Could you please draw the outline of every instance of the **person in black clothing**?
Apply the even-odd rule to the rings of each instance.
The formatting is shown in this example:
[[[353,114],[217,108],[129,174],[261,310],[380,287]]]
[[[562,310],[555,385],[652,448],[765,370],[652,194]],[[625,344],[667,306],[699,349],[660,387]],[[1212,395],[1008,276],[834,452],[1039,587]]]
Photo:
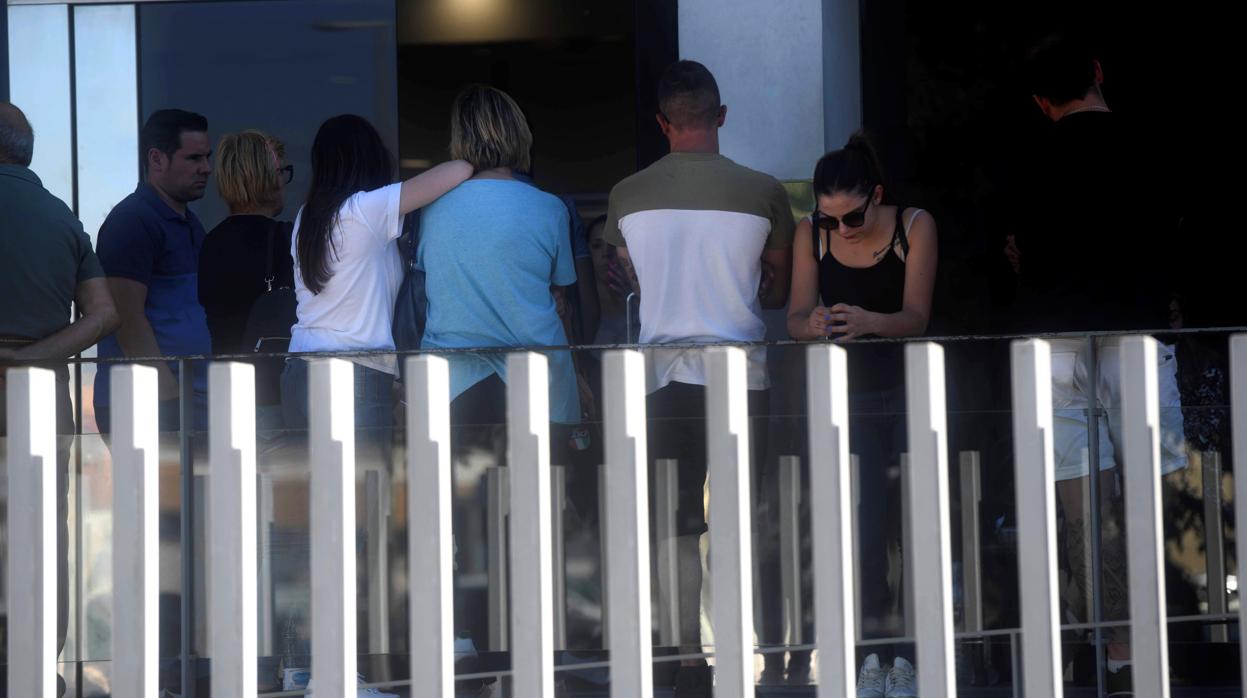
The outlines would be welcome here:
[[[1035,45],[1028,58],[1030,92],[1051,126],[1028,162],[1029,177],[1019,186],[1015,233],[1006,251],[1019,274],[1019,298],[1014,327],[1024,332],[1153,331],[1168,329],[1174,282],[1164,256],[1176,247],[1180,202],[1158,193],[1154,172],[1165,171],[1163,156],[1128,118],[1112,112],[1103,95],[1104,70],[1089,44],[1074,36],[1052,36]],[[1105,621],[1128,619],[1129,612],[1122,503],[1116,494],[1121,451],[1120,342],[1117,338],[1051,338],[1056,489],[1062,516],[1066,585],[1062,597],[1068,613],[1082,620],[1088,616],[1091,585],[1090,536],[1102,535],[1103,609]],[[1162,344],[1158,368],[1160,408],[1161,473],[1168,475],[1187,466],[1174,348]],[[1129,632],[1111,631],[1107,654],[1109,695],[1129,695],[1131,681]],[[1101,478],[1102,526],[1092,531],[1086,514],[1092,461]],[[1088,421],[1088,405],[1106,407],[1104,416]],[[1098,433],[1098,454],[1089,454],[1091,429]],[[1088,378],[1095,367],[1099,378],[1094,385]]]
[[[285,187],[292,178],[293,168],[284,162],[284,147],[280,141],[257,130],[222,136],[217,149],[217,184],[221,197],[229,205],[230,215],[207,235],[200,256],[198,299],[206,312],[213,353],[218,355],[251,354],[258,349],[246,336],[248,322],[257,299],[268,291],[293,287],[293,261],[290,253],[292,225],[275,219],[284,208]],[[260,406],[257,426],[260,430],[281,428],[280,393],[280,364],[271,365],[262,362],[257,365],[257,402]]]
[[[925,333],[930,316],[937,263],[937,233],[934,218],[922,209],[883,204],[884,189],[881,168],[871,144],[860,134],[853,136],[843,149],[826,154],[817,164],[812,182],[817,205],[811,216],[799,222],[795,234],[788,329],[793,339],[808,340],[916,337]],[[860,458],[858,528],[863,636],[870,637],[900,634],[894,609],[898,595],[889,581],[889,551],[900,529],[888,530],[900,517],[888,515],[888,471],[899,472],[899,456],[905,448],[904,415],[905,408],[902,346],[895,344],[849,345],[850,450]],[[889,676],[884,676],[877,658],[867,658],[863,673],[865,696],[875,682],[912,683],[912,666],[898,657]]]

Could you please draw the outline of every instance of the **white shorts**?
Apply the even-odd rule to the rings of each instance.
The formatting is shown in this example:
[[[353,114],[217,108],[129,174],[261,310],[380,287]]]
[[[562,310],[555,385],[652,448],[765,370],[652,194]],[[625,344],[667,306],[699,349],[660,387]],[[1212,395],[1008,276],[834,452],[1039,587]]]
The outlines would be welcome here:
[[[1057,481],[1086,477],[1089,471],[1088,417],[1086,411],[1092,388],[1089,384],[1089,345],[1085,339],[1051,339],[1050,343],[1052,360],[1052,394],[1054,413],[1054,430],[1053,434],[1055,475]],[[1122,421],[1120,394],[1120,338],[1096,339],[1098,358],[1098,379],[1094,390],[1107,418],[1099,419],[1099,469],[1108,470],[1120,464]],[[1181,403],[1177,380],[1177,365],[1173,346],[1161,344],[1158,353],[1158,374],[1161,474],[1167,474],[1186,467],[1187,460]]]

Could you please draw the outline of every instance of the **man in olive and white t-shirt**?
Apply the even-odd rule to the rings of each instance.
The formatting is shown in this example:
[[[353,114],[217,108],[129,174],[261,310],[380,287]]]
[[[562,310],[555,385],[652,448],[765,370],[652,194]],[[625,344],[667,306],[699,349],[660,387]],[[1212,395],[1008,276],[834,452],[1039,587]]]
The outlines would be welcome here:
[[[786,191],[775,178],[742,166],[719,154],[718,130],[727,118],[715,79],[702,64],[681,60],[665,70],[658,87],[658,124],[670,143],[671,153],[644,170],[620,182],[611,192],[604,239],[615,246],[640,298],[641,344],[748,342],[764,340],[766,331],[761,309],[784,307],[788,293],[794,223]],[[648,417],[657,420],[650,439],[650,458],[674,458],[679,460],[678,546],[680,563],[679,591],[659,587],[661,595],[680,594],[680,646],[694,649],[701,645],[699,595],[702,580],[697,538],[707,530],[702,495],[706,474],[704,349],[654,349],[649,352]],[[751,415],[765,415],[769,384],[764,347],[749,349],[749,398]]]

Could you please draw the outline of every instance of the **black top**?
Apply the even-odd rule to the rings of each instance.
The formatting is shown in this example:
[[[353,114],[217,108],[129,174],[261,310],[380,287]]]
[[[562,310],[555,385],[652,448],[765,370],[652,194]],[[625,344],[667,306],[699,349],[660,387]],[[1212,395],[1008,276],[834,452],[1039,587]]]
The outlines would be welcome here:
[[[897,218],[891,243],[880,260],[870,267],[850,267],[839,262],[829,249],[822,251],[818,230],[813,228],[813,248],[818,256],[820,293],[823,305],[829,308],[840,303],[857,306],[872,312],[890,314],[902,311],[906,269],[901,254],[907,254],[908,240],[903,207],[897,206]],[[849,386],[853,392],[877,392],[902,386],[904,381],[902,348],[900,344],[866,344],[848,346]],[[875,335],[863,335],[863,339],[875,338]]]
[[[0,336],[17,337],[33,340],[43,339],[70,324],[72,303],[78,285],[87,280],[104,276],[102,267],[81,224],[65,204],[43,188],[40,180],[30,169],[16,165],[0,164],[0,319]]]
[[[1020,255],[1021,291],[1015,318],[1017,329],[1027,332],[1162,329],[1168,326],[1169,298],[1174,286],[1162,245],[1175,249],[1179,208],[1189,202],[1175,201],[1174,178],[1166,166],[1166,145],[1134,136],[1123,118],[1110,112],[1090,111],[1071,114],[1056,122],[1031,157],[1030,177],[1023,182],[1013,216],[1019,224],[1017,242]]]
[[[206,311],[213,354],[239,354],[252,352],[254,347],[243,346],[243,336],[251,309],[257,298],[267,291],[266,276],[271,233],[273,288],[293,288],[293,261],[290,253],[291,247],[292,224],[278,221],[259,215],[234,215],[225,219],[207,235],[200,256],[198,299]]]

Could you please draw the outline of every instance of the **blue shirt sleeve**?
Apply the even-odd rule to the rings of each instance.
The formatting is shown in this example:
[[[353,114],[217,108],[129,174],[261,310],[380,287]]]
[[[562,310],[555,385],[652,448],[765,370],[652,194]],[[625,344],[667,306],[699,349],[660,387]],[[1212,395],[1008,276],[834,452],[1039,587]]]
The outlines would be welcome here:
[[[160,246],[160,230],[150,225],[136,212],[119,207],[111,212],[101,227],[97,239],[96,253],[106,276],[124,278],[148,285],[152,277]]]
[[[571,237],[568,233],[569,227],[569,219],[566,207],[560,206],[561,210],[557,216],[555,256],[552,267],[552,285],[561,286],[569,286],[575,283],[577,279],[571,241]]]

